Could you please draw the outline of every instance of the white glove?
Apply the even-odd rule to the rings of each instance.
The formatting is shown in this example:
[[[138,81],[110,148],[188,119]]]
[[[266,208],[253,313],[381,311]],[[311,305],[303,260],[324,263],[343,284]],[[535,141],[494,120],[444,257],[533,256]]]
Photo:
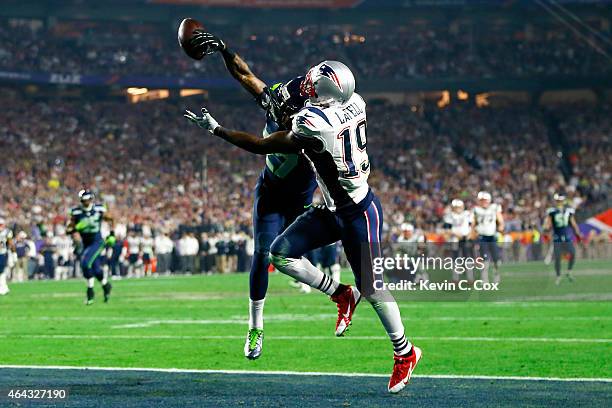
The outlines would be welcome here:
[[[216,128],[220,126],[216,120],[211,116],[206,108],[201,108],[202,116],[198,116],[189,110],[185,110],[184,117],[201,128],[208,130],[212,133]]]

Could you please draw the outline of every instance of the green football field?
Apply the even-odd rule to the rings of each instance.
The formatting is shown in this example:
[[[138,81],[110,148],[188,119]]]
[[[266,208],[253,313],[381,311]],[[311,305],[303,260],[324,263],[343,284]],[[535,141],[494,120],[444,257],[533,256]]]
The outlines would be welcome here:
[[[320,293],[302,294],[288,284],[288,278],[279,274],[271,275],[266,307],[264,355],[257,361],[246,361],[242,353],[247,326],[248,274],[166,277],[114,281],[114,291],[110,304],[101,303],[101,289],[97,286],[97,302],[91,306],[84,306],[84,280],[12,284],[10,295],[0,298],[0,365],[47,365],[275,371],[344,372],[389,374],[392,367],[392,349],[384,331],[370,305],[364,302],[358,306],[349,334],[343,338],[334,338],[335,305]],[[612,267],[609,261],[582,261],[577,264],[574,284],[564,280],[560,286],[555,286],[551,267],[539,263],[503,266],[502,293],[494,296],[447,293],[434,298],[409,294],[401,296],[400,304],[407,336],[423,349],[423,359],[414,374],[586,378],[612,378]],[[344,272],[343,279],[352,283],[350,272]]]

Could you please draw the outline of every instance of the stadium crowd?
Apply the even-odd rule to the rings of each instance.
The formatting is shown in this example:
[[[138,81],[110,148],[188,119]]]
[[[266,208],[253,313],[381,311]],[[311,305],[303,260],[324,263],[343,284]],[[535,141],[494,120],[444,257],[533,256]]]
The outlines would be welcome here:
[[[120,226],[116,228],[125,239],[131,230],[140,236],[168,235],[177,249],[184,235],[193,233],[198,247],[188,253],[200,257],[202,248],[219,248],[223,254],[230,247],[243,266],[252,246],[250,239],[252,195],[257,176],[264,164],[264,158],[246,153],[204,133],[183,120],[181,102],[167,100],[128,105],[115,101],[82,102],[61,100],[31,101],[13,97],[0,101],[0,151],[7,152],[0,167],[0,215],[7,219],[17,234],[21,231],[37,242],[36,249],[40,252],[47,236],[62,235],[69,208],[78,204],[76,194],[83,187],[92,188],[107,205]],[[462,198],[470,207],[478,190],[488,190],[504,209],[507,232],[539,228],[552,194],[559,189],[568,192],[574,206],[608,197],[610,186],[610,106],[558,108],[559,127],[571,144],[575,175],[566,182],[559,169],[559,158],[547,139],[548,127],[544,110],[530,107],[480,108],[461,103],[444,109],[430,106],[412,107],[372,101],[368,109],[368,149],[373,168],[371,183],[383,200],[388,237],[396,237],[402,224],[409,222],[428,232],[439,231],[443,216],[452,198]],[[213,103],[214,115],[229,126],[258,132],[264,117],[253,103],[239,108]],[[194,268],[192,258],[175,262],[173,267],[187,271]]]
[[[342,60],[354,67],[359,78],[394,79],[454,77],[480,78],[485,77],[586,76],[609,74],[611,69],[605,58],[574,34],[554,23],[518,26],[493,22],[467,22],[459,19],[446,25],[410,22],[392,27],[385,25],[293,25],[286,23],[271,26],[255,24],[247,28],[239,26],[224,26],[216,30],[230,46],[244,56],[255,71],[262,73],[269,79],[284,78],[320,61],[322,57]],[[69,74],[133,74],[155,76],[183,76],[225,77],[223,64],[208,60],[192,61],[184,57],[175,40],[175,27],[168,26],[160,30],[160,26],[146,23],[134,25],[110,22],[98,23],[91,22],[59,21],[50,26],[20,21],[0,25],[0,69],[22,72],[47,72]],[[288,59],[286,50],[301,50]]]

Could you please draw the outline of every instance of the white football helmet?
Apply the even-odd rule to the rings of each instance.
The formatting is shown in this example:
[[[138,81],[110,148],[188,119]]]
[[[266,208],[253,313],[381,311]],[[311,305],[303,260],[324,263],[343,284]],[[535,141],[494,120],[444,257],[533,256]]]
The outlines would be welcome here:
[[[451,203],[451,207],[454,209],[463,210],[464,206],[464,202],[462,200],[458,199],[453,199]]]
[[[485,191],[480,191],[477,196],[477,199],[480,200],[491,201],[491,194]]]
[[[354,93],[355,87],[355,79],[350,69],[343,63],[336,61],[330,61],[326,60],[309,69],[301,86],[301,91],[303,95],[307,96],[312,104],[319,105],[330,105],[336,103],[342,104],[348,101]]]

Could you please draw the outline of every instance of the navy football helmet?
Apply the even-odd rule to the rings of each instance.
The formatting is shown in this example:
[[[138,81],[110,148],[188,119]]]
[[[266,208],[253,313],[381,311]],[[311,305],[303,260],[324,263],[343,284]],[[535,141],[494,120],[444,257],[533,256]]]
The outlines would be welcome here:
[[[268,89],[269,95],[269,100],[268,111],[279,125],[283,126],[298,112],[303,108],[308,98],[300,92],[300,87],[305,77],[299,76],[285,83],[277,83],[273,85]]]

